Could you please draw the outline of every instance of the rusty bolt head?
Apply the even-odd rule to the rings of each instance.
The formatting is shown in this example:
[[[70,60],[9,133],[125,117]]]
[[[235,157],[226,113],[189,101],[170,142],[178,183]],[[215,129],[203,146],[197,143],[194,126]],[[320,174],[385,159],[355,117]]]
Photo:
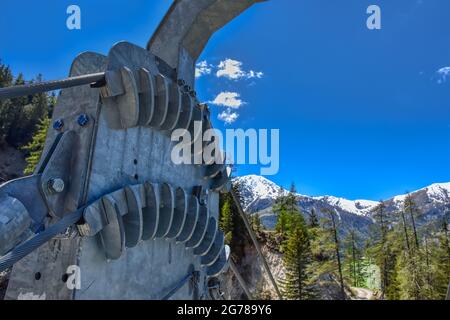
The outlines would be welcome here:
[[[64,191],[65,185],[64,181],[62,179],[58,178],[53,178],[48,181],[47,186],[50,193],[60,193]]]

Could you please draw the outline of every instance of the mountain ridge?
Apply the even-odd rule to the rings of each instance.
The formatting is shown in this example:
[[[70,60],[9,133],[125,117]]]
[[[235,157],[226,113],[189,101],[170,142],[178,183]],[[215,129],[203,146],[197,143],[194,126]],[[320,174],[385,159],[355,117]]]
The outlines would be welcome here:
[[[373,210],[379,203],[379,201],[365,200],[361,199],[353,200],[332,196],[318,196],[314,197],[300,194],[296,194],[297,201],[300,209],[306,216],[313,209],[317,211],[320,218],[324,216],[323,209],[331,209],[335,211],[343,225],[345,230],[356,229],[364,235],[368,234],[370,225],[374,223],[373,216]],[[288,191],[266,178],[258,175],[249,175],[234,178],[233,182],[239,185],[240,194],[243,207],[246,212],[252,214],[258,214],[266,227],[271,228],[276,224],[276,215],[273,213],[272,206],[275,200],[279,195],[288,193]],[[435,183],[415,191],[409,193],[412,197],[421,213],[418,218],[418,223],[421,224],[431,223],[439,217],[450,211],[450,183],[445,182],[443,183]],[[406,194],[392,197],[384,202],[386,206],[386,211],[395,221],[397,212],[402,209]]]

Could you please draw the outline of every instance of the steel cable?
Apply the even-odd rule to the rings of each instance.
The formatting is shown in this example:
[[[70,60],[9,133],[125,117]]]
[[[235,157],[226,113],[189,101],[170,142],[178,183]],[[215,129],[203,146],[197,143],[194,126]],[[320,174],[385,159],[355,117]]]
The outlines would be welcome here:
[[[56,223],[52,225],[47,229],[21,244],[16,247],[5,255],[0,258],[0,272],[1,272],[13,266],[17,262],[44,244],[49,241],[55,236],[63,232],[70,226],[74,224],[80,220],[82,216],[84,208],[81,208],[76,211],[69,214],[64,217]]]

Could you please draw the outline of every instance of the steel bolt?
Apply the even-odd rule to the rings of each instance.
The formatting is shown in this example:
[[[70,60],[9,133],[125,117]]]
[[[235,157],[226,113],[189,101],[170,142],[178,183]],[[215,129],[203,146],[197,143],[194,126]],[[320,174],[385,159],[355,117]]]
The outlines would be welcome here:
[[[63,126],[64,128],[64,123],[62,119],[60,119],[56,120],[53,124],[53,129],[57,130],[58,131],[62,130]]]
[[[177,79],[179,80],[177,82],[179,86],[184,86],[185,84],[185,80],[181,79]]]
[[[77,120],[78,125],[82,127],[86,126],[88,124],[89,120],[89,116],[86,114],[80,114]]]
[[[189,93],[192,98],[195,98],[197,95],[196,91],[193,90],[192,89]]]
[[[191,87],[188,85],[184,85],[183,89],[185,93],[186,91],[188,94],[191,90]]]
[[[62,179],[58,178],[53,178],[48,181],[47,186],[50,193],[60,193],[64,191],[65,185],[64,181]]]

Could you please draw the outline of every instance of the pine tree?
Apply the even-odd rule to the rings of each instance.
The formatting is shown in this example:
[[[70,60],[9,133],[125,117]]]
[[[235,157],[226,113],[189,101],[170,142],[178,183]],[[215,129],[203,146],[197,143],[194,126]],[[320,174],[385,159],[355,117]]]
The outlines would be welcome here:
[[[318,280],[322,274],[330,274],[337,278],[340,288],[340,299],[345,299],[344,281],[343,277],[341,259],[341,253],[338,228],[338,224],[335,219],[334,212],[329,209],[323,209],[323,213],[327,215],[320,221],[320,227],[313,229],[315,236],[311,238],[311,246],[312,258],[313,260],[311,264],[312,273],[312,277],[314,281]]]
[[[275,228],[276,233],[281,239],[281,243],[285,242],[288,234],[292,229],[293,220],[297,219],[297,216],[301,215],[300,211],[298,210],[296,194],[295,185],[296,184],[292,183],[290,191],[287,196],[280,192],[280,196],[276,199],[273,211],[277,214],[277,222]]]
[[[312,208],[309,215],[309,228],[315,228],[319,227],[319,220],[315,209],[313,208]]]
[[[431,251],[431,262],[433,278],[434,281],[433,286],[436,295],[436,299],[445,299],[447,294],[449,283],[450,285],[450,244],[449,237],[448,222],[446,217],[444,217],[441,222],[441,228],[439,233],[437,239],[435,246]]]
[[[426,267],[423,263],[423,261],[418,254],[413,254],[406,252],[402,252],[399,257],[397,266],[398,272],[397,276],[400,289],[400,299],[409,300],[421,300],[426,298],[425,289],[426,291]]]
[[[418,248],[419,246],[419,240],[416,227],[415,216],[417,215],[418,211],[418,210],[414,201],[411,195],[412,194],[408,194],[405,199],[404,204],[404,211],[408,214],[411,221],[412,228],[413,232],[414,240],[415,247]]]
[[[411,196],[409,194],[405,199],[404,207],[401,211],[401,222],[403,229],[405,245],[403,250],[399,255],[397,262],[397,280],[400,292],[400,299],[417,300],[433,298],[433,290],[430,281],[430,274],[428,269],[430,265],[428,247],[428,242],[425,250],[419,247],[419,240],[415,221],[415,217],[419,212]],[[412,229],[413,238],[411,241],[409,235]],[[409,216],[409,221],[406,217]]]
[[[343,276],[342,266],[341,262],[340,245],[336,223],[334,214],[331,210],[327,213],[329,213],[331,219],[332,225],[332,229],[334,240],[336,254],[336,258],[338,266],[339,281],[340,283],[342,299],[346,300],[345,299],[346,295],[345,294],[345,290]]]
[[[22,149],[27,151],[29,154],[26,159],[27,165],[24,170],[24,174],[32,174],[35,170],[39,162],[44,149],[48,128],[50,125],[50,119],[48,116],[44,116],[40,122],[37,126],[38,127],[37,131],[33,137],[31,142],[22,148]]]
[[[229,243],[232,252],[235,259],[236,264],[240,264],[240,259],[245,256],[245,248],[251,245],[251,240],[242,218],[235,203],[233,199],[229,193],[220,193],[220,209],[221,207],[219,222],[220,223],[222,219],[222,209],[227,201],[229,203],[229,207],[231,211],[231,233],[230,230],[230,224],[228,223],[225,224],[226,228],[225,229],[229,231],[228,239],[232,238]],[[238,201],[242,204],[240,193],[240,188],[239,184],[233,181],[232,185],[233,191]]]
[[[225,236],[225,242],[226,244],[230,244],[232,239],[233,233],[233,216],[231,206],[231,200],[229,197],[225,199],[221,209],[220,219],[219,226]]]
[[[0,100],[0,146],[4,143],[6,139],[10,129],[11,123],[13,116],[11,115],[12,109],[12,105],[10,99]],[[11,70],[8,66],[3,64],[0,59],[0,87],[8,87],[12,85],[13,80],[13,76]]]
[[[404,235],[405,245],[409,255],[410,253],[411,255],[411,246],[409,237],[408,224],[406,218],[405,212],[404,210],[400,210],[400,214],[401,216]]]
[[[300,300],[309,299],[314,296],[312,291],[309,286],[310,277],[309,270],[309,265],[311,257],[308,234],[306,226],[302,217],[298,215],[300,218],[294,220],[291,231],[289,233],[284,250],[283,260],[286,271],[285,278],[281,281],[283,292],[283,296],[292,300]]]
[[[284,240],[286,239],[288,231],[289,225],[289,216],[286,210],[283,207],[279,213],[277,218],[277,222],[275,228],[276,233]]]
[[[251,217],[251,224],[253,229],[257,236],[258,235],[262,232],[262,227],[260,218],[258,214],[253,214]]]
[[[297,203],[296,192],[296,188],[294,183],[292,181],[291,185],[290,190],[286,198],[286,209],[289,214],[293,214],[298,213]]]
[[[345,262],[344,272],[354,287],[359,287],[363,285],[364,277],[362,267],[363,261],[362,253],[359,247],[358,240],[355,230],[350,230],[347,236],[344,241],[346,250],[345,251]]]
[[[22,147],[31,141],[33,135],[37,129],[37,126],[46,115],[49,115],[49,96],[45,93],[41,93],[33,96],[24,96],[0,101],[0,145],[3,145],[5,142],[14,147]],[[22,74],[18,74],[15,80],[9,67],[0,62],[0,87],[5,87],[13,85],[24,85],[26,82]],[[41,81],[42,77],[39,75],[36,81]]]
[[[368,253],[373,259],[376,264],[380,269],[381,283],[381,297],[385,298],[388,291],[392,293],[394,288],[391,288],[392,282],[392,274],[395,267],[395,256],[391,250],[389,241],[393,239],[389,234],[389,225],[386,213],[386,208],[384,202],[380,201],[378,205],[374,209],[373,216],[375,221],[375,225],[371,236],[373,244],[369,249]]]

